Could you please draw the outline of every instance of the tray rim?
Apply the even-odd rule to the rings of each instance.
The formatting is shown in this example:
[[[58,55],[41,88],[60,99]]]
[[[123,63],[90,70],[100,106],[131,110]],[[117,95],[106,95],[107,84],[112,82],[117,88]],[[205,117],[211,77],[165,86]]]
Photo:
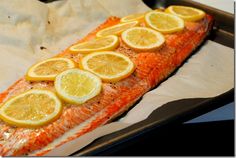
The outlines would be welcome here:
[[[83,148],[75,153],[71,154],[73,156],[89,156],[96,155],[96,151],[97,153],[101,152],[97,150],[103,150],[101,151],[109,149],[131,139],[138,137],[138,135],[145,133],[151,130],[160,128],[165,126],[171,124],[181,123],[183,119],[176,115],[176,116],[170,119],[174,122],[170,123],[169,122],[170,120],[164,118],[161,120],[157,120],[151,123],[143,125],[144,126],[138,126],[139,124],[143,124],[148,121],[150,117],[154,117],[152,116],[155,111],[162,109],[161,108],[161,107],[157,109],[151,114],[150,114],[148,118],[142,121],[136,123],[119,131],[100,137],[100,138],[105,137],[111,135],[115,133],[125,132],[125,134],[118,134],[114,139],[110,139],[109,142],[105,142],[105,141],[97,146],[91,147],[83,152]],[[224,97],[226,94],[229,98],[230,96],[228,95],[234,96],[234,88],[224,93],[214,97],[211,98],[193,98],[197,100],[201,100],[202,99],[202,102],[198,102],[195,106],[204,106],[207,104],[214,102],[218,102],[219,97]],[[190,112],[187,115],[191,114],[193,108],[195,108],[196,107],[192,107],[186,111]],[[218,108],[223,106],[222,105],[218,105],[217,109]],[[209,110],[207,111],[210,111],[216,109],[214,108]],[[176,122],[175,118],[180,119]],[[134,130],[130,130],[130,128],[134,128]],[[188,99],[181,99],[184,100],[190,100]],[[183,113],[186,113],[185,109]],[[172,102],[167,103],[168,104]],[[182,100],[177,100],[180,101]],[[202,109],[197,109],[200,110]]]

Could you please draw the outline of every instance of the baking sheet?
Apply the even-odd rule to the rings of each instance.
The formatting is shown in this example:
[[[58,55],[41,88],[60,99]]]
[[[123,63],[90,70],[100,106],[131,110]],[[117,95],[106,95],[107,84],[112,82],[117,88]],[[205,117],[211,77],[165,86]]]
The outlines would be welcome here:
[[[2,16],[0,18],[0,47],[3,53],[0,53],[0,73],[3,74],[0,78],[0,89],[1,91],[10,85],[25,73],[26,69],[35,62],[49,57],[54,55],[73,43],[78,39],[81,38],[111,15],[124,16],[130,13],[141,12],[149,10],[140,0],[126,0],[116,1],[102,0],[84,0],[66,1],[64,0],[46,4],[30,0],[24,1],[25,5],[23,9],[21,6],[22,1],[18,0],[13,0],[10,2],[5,0],[0,3],[0,12]],[[129,126],[144,119],[154,110],[164,104],[171,101],[186,98],[212,97],[223,93],[233,88],[233,72],[234,68],[233,61],[233,50],[224,46],[208,41],[203,47],[182,66],[176,74],[164,82],[157,88],[145,94],[140,103],[136,105],[133,109],[129,111],[127,115],[119,120],[99,128],[73,141],[67,143],[51,151],[46,155],[61,156],[66,156],[80,149],[100,136],[119,130]],[[60,139],[62,139],[76,131],[75,129]],[[48,146],[50,148],[57,143],[53,143]]]
[[[120,130],[129,126],[135,123],[143,120],[147,118],[151,112],[166,103],[176,100],[190,98],[206,98],[213,97],[228,91],[233,88],[234,82],[234,76],[233,78],[234,70],[234,56],[233,49],[224,46],[211,41],[207,41],[204,46],[183,65],[174,76],[171,77],[160,85],[159,87],[149,92],[144,95],[142,100],[133,108],[128,112],[126,116],[117,121],[96,129],[93,131],[73,141],[67,143],[53,150],[46,155],[51,156],[66,156],[80,149],[90,143],[97,138],[110,133]]]

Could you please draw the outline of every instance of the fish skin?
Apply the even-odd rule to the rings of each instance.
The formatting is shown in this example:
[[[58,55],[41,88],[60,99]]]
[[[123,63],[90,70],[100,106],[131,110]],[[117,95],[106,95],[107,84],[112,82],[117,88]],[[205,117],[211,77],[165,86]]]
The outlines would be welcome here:
[[[166,78],[177,68],[182,64],[191,53],[195,49],[200,45],[212,28],[213,19],[210,15],[206,15],[205,18],[198,22],[186,22],[185,30],[173,34],[165,35],[166,41],[164,45],[161,49],[155,51],[137,52],[126,46],[120,38],[121,45],[116,50],[130,57],[130,59],[136,64],[136,70],[131,76],[116,83],[103,83],[103,90],[99,95],[79,106],[70,104],[65,104],[62,114],[58,119],[51,123],[36,129],[13,127],[0,120],[0,156],[12,156],[27,155],[46,146],[64,134],[71,129],[90,119],[91,121],[74,135],[69,137],[64,141],[59,143],[58,146],[75,139],[88,132],[98,127],[107,123],[128,109],[144,94],[152,88],[153,88]],[[52,82],[32,82],[26,81],[23,77],[6,90],[0,94],[0,103],[2,103],[11,97],[33,88],[50,90],[55,91]],[[102,29],[119,23],[120,18],[114,17],[110,17],[96,29],[90,33],[83,39],[74,44],[93,39],[97,32]],[[71,52],[68,48],[55,57],[64,57],[72,59],[78,63],[82,57]],[[43,156],[52,149],[39,151],[35,156]]]

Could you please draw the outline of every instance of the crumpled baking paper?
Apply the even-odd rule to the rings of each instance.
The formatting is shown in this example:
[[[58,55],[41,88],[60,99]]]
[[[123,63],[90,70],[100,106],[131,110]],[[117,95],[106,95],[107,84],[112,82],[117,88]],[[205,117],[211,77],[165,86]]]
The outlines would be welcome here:
[[[1,0],[0,7],[0,50],[2,51],[0,54],[0,91],[3,91],[18,79],[24,75],[28,67],[34,63],[52,56],[63,50],[94,29],[108,17],[112,15],[115,16],[124,16],[133,13],[145,12],[150,9],[140,0],[121,0],[117,1],[105,0],[63,0],[45,4],[35,0]],[[51,156],[66,156],[82,148],[97,138],[110,133],[120,130],[144,119],[154,110],[166,103],[176,100],[188,98],[206,98],[219,95],[229,90],[234,87],[234,58],[233,49],[224,46],[211,41],[207,41],[196,54],[194,54],[177,72],[177,73],[161,84],[155,89],[145,94],[142,100],[123,117],[119,120],[98,128],[93,131],[88,133],[81,137],[54,149],[46,155]],[[66,137],[76,132],[75,128],[53,143],[43,149],[51,148]]]
[[[121,0],[117,1],[105,0],[62,0],[46,4],[36,0],[1,0],[0,7],[0,51],[1,49],[0,58],[0,91],[3,91],[18,79],[24,75],[28,67],[29,67],[36,62],[50,57],[60,52],[83,37],[102,23],[110,16],[123,16],[137,12],[144,12],[150,9],[138,0]]]

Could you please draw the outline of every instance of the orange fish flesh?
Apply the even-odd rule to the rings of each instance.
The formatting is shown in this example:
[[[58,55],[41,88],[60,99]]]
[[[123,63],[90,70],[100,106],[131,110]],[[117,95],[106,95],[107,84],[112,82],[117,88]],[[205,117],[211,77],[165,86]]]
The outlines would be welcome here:
[[[61,136],[72,129],[86,122],[82,129],[78,130],[76,134],[71,136],[64,141],[59,143],[58,146],[75,139],[92,130],[107,123],[131,107],[141,96],[160,83],[164,79],[168,77],[175,69],[179,67],[190,54],[200,45],[211,29],[213,23],[213,19],[210,15],[206,15],[203,19],[197,22],[185,22],[185,29],[180,32],[165,35],[166,41],[163,47],[155,51],[137,52],[125,45],[120,39],[120,46],[115,50],[126,55],[136,64],[136,70],[131,76],[116,83],[103,83],[103,90],[99,95],[92,99],[81,105],[65,104],[62,114],[57,120],[47,125],[34,129],[18,127],[14,127],[7,124],[0,120],[0,156],[8,156],[27,155],[34,151],[41,149]],[[53,84],[53,82],[30,82],[25,80],[25,78],[21,78],[9,88],[0,94],[0,103],[2,103],[10,97],[17,95],[27,90],[36,88],[39,89],[46,89],[55,91]],[[95,38],[97,32],[102,29],[112,26],[120,22],[120,19],[116,17],[110,17],[101,25],[77,43],[90,40],[90,39]],[[76,62],[80,62],[81,56],[74,53],[70,52],[68,48],[56,56],[70,58]],[[52,149],[38,153],[38,155],[44,155]]]

